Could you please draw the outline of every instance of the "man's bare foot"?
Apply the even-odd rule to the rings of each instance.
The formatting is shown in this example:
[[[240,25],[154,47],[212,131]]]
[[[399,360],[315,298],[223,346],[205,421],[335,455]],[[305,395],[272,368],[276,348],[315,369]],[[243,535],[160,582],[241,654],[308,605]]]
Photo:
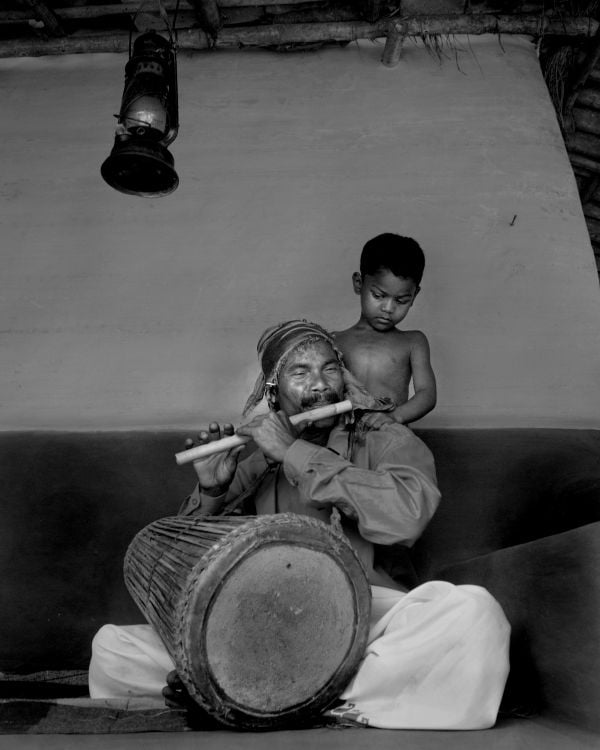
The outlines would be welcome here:
[[[219,723],[198,704],[192,699],[176,670],[173,670],[167,674],[167,685],[163,688],[162,693],[167,707],[176,710],[186,710],[190,726],[195,729],[215,729],[220,728]]]

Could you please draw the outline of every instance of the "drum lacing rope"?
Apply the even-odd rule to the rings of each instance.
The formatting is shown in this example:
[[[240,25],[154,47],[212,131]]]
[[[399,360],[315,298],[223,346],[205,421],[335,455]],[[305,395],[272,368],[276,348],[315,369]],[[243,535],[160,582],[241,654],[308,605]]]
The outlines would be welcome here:
[[[344,534],[344,532],[341,521],[341,514],[339,510],[336,506],[332,506],[332,511],[330,517],[330,525],[334,531],[340,534]]]
[[[186,526],[178,528],[177,520],[179,516],[163,519],[168,523],[166,530],[175,534],[172,546],[175,550],[181,537],[189,533],[189,529]],[[146,599],[149,596],[157,569],[164,564],[165,553],[155,557],[149,571],[145,587]],[[193,570],[201,563],[206,566],[205,559],[210,552],[213,551],[218,542],[212,544],[194,564]],[[173,629],[173,638],[179,630],[177,620],[175,619],[165,623],[160,623],[168,630]],[[190,574],[187,580],[187,589],[191,588],[194,579]],[[170,645],[167,650],[175,662],[175,653],[171,653]],[[147,529],[142,529],[138,534],[147,534]],[[202,517],[193,520],[202,523]],[[163,638],[163,643],[167,644],[170,639],[164,640]],[[178,639],[177,645],[181,645],[181,639]],[[129,552],[131,544],[126,553],[126,558]],[[141,605],[138,602],[138,606],[142,609]]]

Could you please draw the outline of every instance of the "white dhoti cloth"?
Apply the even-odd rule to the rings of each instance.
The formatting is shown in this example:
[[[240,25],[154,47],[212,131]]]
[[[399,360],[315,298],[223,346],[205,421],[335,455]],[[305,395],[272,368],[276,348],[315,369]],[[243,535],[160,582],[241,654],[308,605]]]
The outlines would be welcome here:
[[[366,652],[356,674],[341,696],[345,703],[332,712],[373,727],[393,729],[485,729],[495,723],[509,669],[508,654],[510,627],[499,604],[484,588],[468,585],[458,586],[442,581],[431,581],[405,593],[373,585],[371,625]],[[112,698],[142,696],[160,696],[167,675],[175,666],[154,629],[148,625],[123,626],[105,625],[93,639],[89,678],[91,698]]]

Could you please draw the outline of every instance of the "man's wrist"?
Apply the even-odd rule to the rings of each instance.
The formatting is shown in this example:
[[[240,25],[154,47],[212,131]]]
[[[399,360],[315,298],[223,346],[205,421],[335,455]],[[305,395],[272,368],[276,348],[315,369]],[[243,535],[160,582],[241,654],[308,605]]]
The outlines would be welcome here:
[[[284,473],[289,482],[294,486],[298,486],[300,479],[305,475],[309,460],[322,448],[299,437],[287,448],[282,465]]]

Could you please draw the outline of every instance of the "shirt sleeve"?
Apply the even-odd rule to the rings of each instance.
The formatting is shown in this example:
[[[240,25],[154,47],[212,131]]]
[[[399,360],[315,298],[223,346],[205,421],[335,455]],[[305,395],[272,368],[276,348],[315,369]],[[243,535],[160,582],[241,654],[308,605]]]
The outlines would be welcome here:
[[[412,546],[421,534],[436,510],[440,499],[440,493],[437,487],[433,456],[427,447],[407,428],[400,425],[392,425],[384,429],[368,432],[365,445],[359,449],[367,452],[366,463],[370,468],[362,468],[330,450],[299,439],[292,444],[286,453],[283,465],[285,474],[289,482],[298,487],[302,499],[309,505],[320,508],[335,506],[345,515],[356,521],[360,535],[370,542],[381,545],[401,544]]]

